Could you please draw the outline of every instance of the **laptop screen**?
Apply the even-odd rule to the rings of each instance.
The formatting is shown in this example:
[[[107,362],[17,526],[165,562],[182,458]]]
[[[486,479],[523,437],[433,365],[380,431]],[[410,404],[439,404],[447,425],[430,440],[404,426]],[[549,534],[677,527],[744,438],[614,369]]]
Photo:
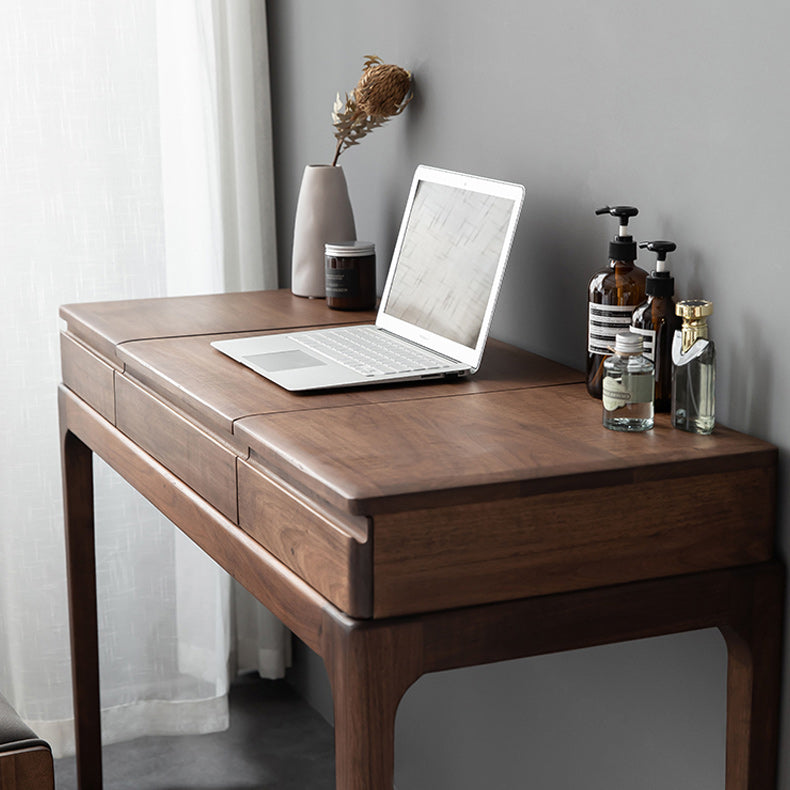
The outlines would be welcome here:
[[[468,348],[474,349],[485,323],[491,295],[498,283],[499,267],[511,239],[515,198],[472,189],[420,179],[417,184],[392,266],[391,280],[381,310],[387,316],[403,321]]]

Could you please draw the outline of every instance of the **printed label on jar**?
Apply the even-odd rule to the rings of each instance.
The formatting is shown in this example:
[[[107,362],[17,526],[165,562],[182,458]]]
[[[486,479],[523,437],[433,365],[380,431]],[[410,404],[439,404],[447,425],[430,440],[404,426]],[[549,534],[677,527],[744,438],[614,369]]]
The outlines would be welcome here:
[[[614,411],[630,404],[648,403],[653,401],[654,395],[654,381],[652,375],[629,375],[625,379],[610,377],[604,378],[602,385],[602,401],[604,409],[608,411]]]
[[[643,355],[645,356],[653,362],[655,362],[655,343],[656,331],[651,329],[644,329],[631,326],[630,331],[643,337]]]
[[[615,342],[615,337],[618,332],[630,329],[631,318],[636,305],[626,305],[628,306],[598,304],[590,302],[588,309],[588,353],[610,355]]]
[[[338,268],[336,269],[327,267],[326,272],[326,296],[332,298],[355,297],[359,293],[360,283],[359,271],[356,267],[352,268]]]

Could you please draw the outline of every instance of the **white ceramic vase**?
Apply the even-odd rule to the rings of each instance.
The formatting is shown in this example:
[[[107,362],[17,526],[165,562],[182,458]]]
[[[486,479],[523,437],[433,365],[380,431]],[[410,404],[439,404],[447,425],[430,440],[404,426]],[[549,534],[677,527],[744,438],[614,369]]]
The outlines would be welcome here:
[[[296,296],[311,297],[325,297],[324,244],[356,240],[355,224],[344,173],[340,166],[318,165],[307,165],[303,174],[295,217],[292,259],[291,290]]]

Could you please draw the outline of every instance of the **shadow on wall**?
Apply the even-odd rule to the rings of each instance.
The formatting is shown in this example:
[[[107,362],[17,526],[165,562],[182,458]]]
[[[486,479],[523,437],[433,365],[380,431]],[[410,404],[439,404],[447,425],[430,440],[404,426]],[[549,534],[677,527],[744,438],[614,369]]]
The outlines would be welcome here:
[[[496,337],[523,346],[525,338],[529,338],[528,350],[541,354],[579,370],[583,369],[586,344],[586,285],[592,273],[606,264],[606,246],[602,244],[592,213],[585,204],[569,208],[564,197],[552,201],[546,194],[532,202],[530,185],[527,183],[527,199],[497,310]],[[590,251],[603,250],[597,257]]]
[[[728,406],[727,423],[739,426],[744,432],[764,437],[770,434],[773,417],[772,400],[769,396],[773,383],[772,379],[773,369],[769,352],[770,344],[763,335],[763,327],[758,319],[745,315],[739,320],[738,346],[717,346],[719,369],[729,371],[728,381],[717,382],[717,390],[728,392]]]

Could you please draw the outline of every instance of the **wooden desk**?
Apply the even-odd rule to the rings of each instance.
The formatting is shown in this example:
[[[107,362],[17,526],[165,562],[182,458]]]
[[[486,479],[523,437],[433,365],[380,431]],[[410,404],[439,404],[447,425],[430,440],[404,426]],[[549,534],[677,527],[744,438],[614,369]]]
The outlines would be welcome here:
[[[600,404],[586,396],[580,373],[492,340],[482,369],[468,381],[305,395],[287,393],[209,347],[218,336],[372,319],[371,313],[345,314],[283,291],[65,306],[60,403],[80,787],[101,787],[97,634],[91,465],[93,452],[102,457],[272,611],[326,662],[334,699],[338,790],[388,790],[392,787],[394,723],[398,701],[411,683],[427,672],[707,627],[721,628],[728,647],[727,790],[766,790],[775,786],[784,572],[774,556],[776,448],[721,426],[709,438],[673,431],[664,415],[649,434],[618,434],[601,428]]]

